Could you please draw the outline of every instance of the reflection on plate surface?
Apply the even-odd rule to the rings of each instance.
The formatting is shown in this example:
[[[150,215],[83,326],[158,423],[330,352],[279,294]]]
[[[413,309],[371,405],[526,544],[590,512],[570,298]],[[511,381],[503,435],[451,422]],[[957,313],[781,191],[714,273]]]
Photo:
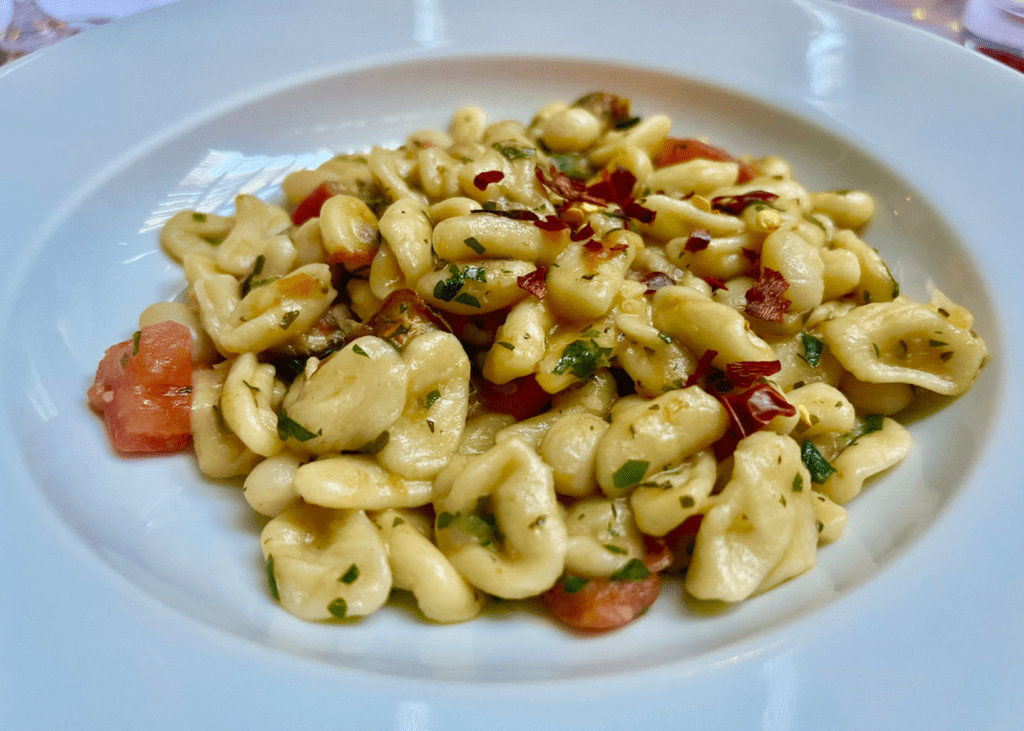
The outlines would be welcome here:
[[[200,84],[160,74],[158,61],[181,57],[159,39],[188,37],[188,10],[172,6],[46,55],[0,77],[0,88],[18,94],[38,70],[63,67],[118,35],[156,50],[139,61],[169,88],[154,99],[115,66],[96,63],[121,82],[96,102],[74,92],[75,70],[64,83],[80,113],[80,137],[58,148],[64,162],[43,176],[23,146],[0,140],[7,158],[26,171],[20,186],[0,184],[13,236],[26,245],[12,252],[0,302],[0,322],[12,356],[3,363],[3,471],[12,478],[0,504],[15,521],[0,545],[36,558],[11,569],[11,578],[45,608],[29,611],[11,596],[0,600],[0,611],[25,629],[18,638],[5,629],[0,675],[7,685],[12,728],[27,728],[28,708],[14,693],[61,671],[85,680],[39,718],[74,719],[90,693],[116,699],[121,726],[158,716],[166,729],[226,718],[284,719],[284,712],[215,698],[213,680],[240,673],[253,691],[285,687],[307,718],[329,717],[327,699],[342,686],[366,727],[461,728],[471,712],[502,708],[505,718],[599,727],[661,718],[657,708],[623,708],[608,699],[649,689],[680,700],[690,719],[778,728],[895,726],[901,718],[922,721],[968,712],[944,689],[969,681],[937,658],[964,666],[967,648],[984,646],[997,672],[975,695],[989,700],[981,721],[1024,717],[1002,692],[1024,678],[1007,659],[1024,646],[1019,633],[997,630],[1021,592],[1021,579],[999,568],[1023,557],[1019,540],[992,552],[992,564],[971,569],[951,546],[1010,535],[1006,521],[1021,497],[986,487],[1010,479],[1006,434],[1019,393],[1020,345],[1005,340],[1006,321],[1020,326],[1019,297],[995,250],[1017,229],[977,211],[1012,200],[1013,189],[980,193],[977,179],[1002,180],[987,156],[999,151],[1018,171],[1024,163],[1018,148],[986,148],[1012,139],[1008,128],[953,107],[941,123],[919,105],[944,101],[946,87],[908,64],[907,48],[925,57],[966,95],[1024,119],[1024,91],[1010,76],[901,28],[826,3],[782,0],[773,3],[731,2],[721,9],[692,8],[686,45],[667,30],[643,24],[645,36],[599,52],[550,28],[513,40],[482,36],[492,12],[439,2],[410,2],[387,23],[359,9],[350,10],[393,49],[393,58],[359,37],[332,65],[310,50],[206,70]],[[878,196],[880,213],[864,237],[881,252],[908,295],[921,301],[933,284],[972,310],[994,360],[970,394],[911,425],[918,446],[906,462],[851,503],[852,522],[841,541],[820,551],[818,568],[779,589],[722,613],[694,612],[670,586],[647,617],[616,633],[586,639],[567,633],[538,612],[498,610],[463,626],[435,627],[394,606],[354,625],[309,625],[275,607],[264,586],[256,519],[234,487],[204,480],[188,456],[124,461],[111,454],[102,425],[85,407],[84,392],[104,347],[129,335],[143,306],[178,295],[185,280],[156,242],[160,223],[180,209],[223,210],[238,191],[274,198],[286,171],[315,164],[325,153],[399,143],[413,129],[444,125],[457,106],[476,102],[495,118],[526,119],[539,105],[598,89],[628,96],[639,113],[668,112],[679,135],[702,135],[735,152],[783,155],[809,188],[863,188]],[[206,53],[229,53],[271,33],[235,4],[214,2],[193,42]],[[885,719],[850,704],[883,688],[887,673],[929,673],[930,682],[883,701]],[[956,174],[934,156],[969,128],[986,159]],[[10,125],[20,135],[34,124],[42,140],[63,140],[67,133],[42,103],[35,119]],[[133,121],[109,122],[96,105],[132,98],[140,111]],[[79,660],[57,671],[68,652],[99,661],[112,683],[82,672]],[[324,44],[328,33],[288,17],[280,27]],[[825,671],[841,663],[859,680],[850,689],[833,687]],[[943,585],[949,570],[960,592],[984,592],[994,606],[978,606]],[[988,618],[951,636],[947,628],[970,610]],[[341,11],[313,3],[301,11],[336,23]],[[580,3],[549,11],[556,29]],[[227,27],[222,51],[202,44]],[[580,32],[599,27],[597,19],[578,16]],[[744,702],[729,700],[738,685],[750,690]],[[906,102],[908,85],[925,102]]]

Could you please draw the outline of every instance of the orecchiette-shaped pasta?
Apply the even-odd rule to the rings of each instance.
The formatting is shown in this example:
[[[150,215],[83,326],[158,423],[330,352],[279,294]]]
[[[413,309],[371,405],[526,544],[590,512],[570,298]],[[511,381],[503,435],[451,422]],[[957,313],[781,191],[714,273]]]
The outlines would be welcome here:
[[[301,375],[293,384],[284,401],[278,426],[288,437],[288,443],[297,451],[321,454],[359,449],[376,439],[401,416],[405,406],[409,378],[408,367],[392,346],[382,339],[372,336],[364,336],[353,341],[321,363],[312,376]]]
[[[741,440],[735,451],[732,476],[712,508],[705,514],[698,532],[692,560],[687,572],[685,586],[688,593],[700,599],[733,602],[746,598],[759,589],[786,554],[795,538],[802,541],[808,520],[816,545],[817,531],[809,501],[811,486],[810,475],[801,460],[799,447],[792,439],[769,432],[758,432]]]
[[[812,192],[811,197],[811,204],[815,213],[820,212],[829,216],[838,227],[848,229],[858,229],[865,225],[873,218],[876,207],[873,197],[865,192],[856,190]]]
[[[278,206],[266,203],[252,195],[238,195],[235,200],[236,209],[235,224],[228,235],[216,249],[215,257],[217,265],[221,270],[239,276],[244,276],[252,270],[258,256],[264,253],[267,242],[274,237],[286,231],[291,225],[291,219],[285,210]]]
[[[839,387],[855,408],[862,413],[869,414],[882,414],[888,416],[898,413],[911,404],[914,398],[914,387],[906,383],[869,383],[858,380],[850,373],[844,372],[839,383]]]
[[[430,270],[433,264],[433,256],[430,243],[433,229],[431,218],[426,205],[414,198],[404,198],[393,203],[381,217],[379,225],[380,235],[387,243],[397,262],[406,282],[411,286],[415,284],[423,274]]]
[[[693,353],[701,355],[708,350],[715,350],[717,354],[712,362],[716,367],[724,369],[728,363],[744,361],[771,361],[776,359],[775,354],[769,345],[751,331],[744,316],[735,309],[710,299],[696,291],[685,287],[669,286],[658,290],[652,299],[654,326],[676,338]]]
[[[460,442],[468,411],[470,363],[459,340],[450,333],[437,331],[420,335],[409,342],[402,354],[410,375],[404,413],[388,428],[389,440],[377,456],[381,464],[390,471],[408,479],[425,479],[435,476],[446,464]]]
[[[818,545],[825,545],[839,539],[849,521],[849,513],[845,508],[837,504],[824,495],[816,491],[811,492],[812,497],[811,502],[816,520],[818,533]]]
[[[539,454],[552,469],[555,489],[559,494],[581,497],[597,491],[595,464],[598,442],[610,425],[602,418],[592,413],[579,412],[562,414],[550,427],[544,435],[538,449]]]
[[[331,508],[356,508],[370,510],[403,507],[417,507],[429,503],[433,498],[433,483],[428,480],[408,480],[381,467],[372,456],[357,454],[327,455],[299,467],[293,478],[294,489],[307,503]]]
[[[378,219],[371,209],[359,198],[346,195],[336,195],[324,202],[320,214],[321,235],[324,248],[330,262],[344,265],[348,271],[355,271],[370,264],[375,254],[379,240]]]
[[[854,290],[860,302],[865,303],[888,302],[899,296],[899,286],[888,267],[876,250],[864,243],[850,229],[842,229],[835,232],[833,239],[835,248],[852,252],[857,258],[860,268],[860,279]]]
[[[784,295],[791,303],[790,312],[800,312],[808,310],[821,304],[824,290],[824,265],[817,249],[793,232],[780,230],[770,234],[765,239],[761,252],[761,270],[770,269],[782,274],[788,285]]]
[[[491,382],[500,385],[532,373],[546,352],[548,332],[555,326],[555,319],[546,302],[529,296],[514,306],[505,321],[498,329],[494,344],[488,352],[483,368],[483,375]]]
[[[709,498],[717,480],[717,462],[711,450],[702,450],[688,458],[679,467],[653,475],[640,484],[630,495],[630,502],[637,525],[646,535],[663,536],[681,524],[692,515],[706,511],[709,505]]]
[[[235,217],[223,217],[215,214],[192,211],[181,211],[168,220],[162,229],[160,238],[163,249],[177,260],[182,261],[190,254],[201,254],[213,258],[216,254],[217,246],[223,242],[235,225]]]
[[[535,131],[548,149],[554,152],[581,152],[588,149],[598,141],[603,131],[603,124],[589,111],[580,107],[568,107],[546,117],[536,126]]]
[[[296,472],[302,460],[295,455],[286,451],[265,459],[254,467],[246,477],[243,486],[243,493],[249,505],[259,513],[271,517],[278,515],[297,495],[293,481]]]
[[[565,519],[568,536],[568,547],[565,560],[565,568],[568,573],[579,576],[603,577],[612,575],[632,559],[643,559],[645,553],[641,536],[636,526],[627,500],[623,498],[612,500],[601,498],[594,498],[577,502],[568,512]]]
[[[904,459],[912,447],[913,439],[907,430],[897,422],[885,416],[881,430],[869,433],[859,437],[855,442],[844,449],[832,462],[835,472],[817,489],[836,503],[844,504],[861,492],[865,480],[895,465]]]
[[[384,543],[377,529],[362,510],[332,510],[296,501],[266,524],[260,536],[269,579],[282,606],[296,616],[311,621],[368,615],[386,602],[392,586],[392,576]]]
[[[433,542],[416,527],[414,520],[407,511],[386,510],[373,516],[386,545],[395,588],[411,591],[420,609],[427,618],[442,623],[460,622],[477,617],[486,600],[467,583]]]
[[[223,387],[220,400],[221,415],[229,428],[253,451],[265,457],[273,456],[284,446],[277,429],[278,416],[273,407],[275,384],[275,369],[273,365],[259,363],[254,353],[248,352],[236,357],[232,363]]]
[[[828,432],[846,433],[853,430],[856,416],[854,407],[842,392],[836,388],[825,383],[817,382],[793,389],[786,394],[786,399],[798,409],[803,427],[800,431],[802,436],[809,437]]]
[[[893,302],[864,305],[826,323],[824,327],[825,341],[840,363],[859,380],[871,383],[904,383],[919,386],[943,395],[958,395],[967,391],[976,379],[987,358],[987,349],[983,340],[975,334],[958,328],[930,307],[901,298]]]
[[[643,247],[642,239],[635,233],[621,229],[611,232],[604,240],[600,248],[579,242],[570,242],[558,256],[547,276],[547,299],[553,311],[566,318],[575,320],[599,318],[606,314],[620,288],[638,250]]]
[[[669,466],[679,463],[693,454],[708,447],[723,436],[728,426],[728,417],[720,402],[697,386],[669,392],[655,399],[637,404],[616,415],[597,446],[596,469],[598,483],[608,497],[617,497]]]
[[[521,439],[512,438],[498,444],[482,455],[469,458],[455,477],[447,494],[435,502],[437,544],[464,578],[473,585],[492,595],[512,599],[534,596],[550,588],[562,573],[567,545],[566,529],[554,491],[551,470]],[[478,523],[489,526],[492,519],[497,532],[484,539],[474,530]],[[489,504],[490,513],[478,514],[482,501]]]
[[[197,368],[192,373],[192,399],[190,419],[194,448],[200,470],[210,478],[219,479],[248,474],[262,458],[250,449],[226,427],[220,413],[220,401],[222,389],[228,368],[228,364],[220,364],[212,368]]]

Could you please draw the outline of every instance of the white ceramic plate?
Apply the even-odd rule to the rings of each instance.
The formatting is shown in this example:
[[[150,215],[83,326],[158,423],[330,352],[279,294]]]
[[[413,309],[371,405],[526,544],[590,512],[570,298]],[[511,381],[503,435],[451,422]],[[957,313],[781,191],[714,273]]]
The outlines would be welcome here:
[[[0,728],[270,728],[278,725],[362,729],[642,728],[658,724],[774,729],[1019,728],[1024,722],[1024,637],[1018,615],[1024,592],[1019,453],[1024,298],[1018,285],[1024,78],[940,39],[826,2],[805,0],[619,3],[522,1],[514,6],[439,0],[352,4],[226,0],[176,4],[91,32],[0,70],[0,207],[3,229],[0,496],[4,588],[0,595]],[[906,293],[921,300],[934,285],[972,309],[993,359],[970,395],[911,424],[918,447],[908,461],[851,503],[852,523],[841,541],[821,551],[819,567],[775,591],[716,616],[696,613],[670,588],[646,618],[612,634],[582,639],[529,611],[499,612],[456,627],[430,626],[393,607],[355,624],[309,626],[275,607],[264,585],[256,522],[237,490],[202,479],[190,458],[116,459],[83,396],[105,347],[129,335],[143,306],[181,291],[184,277],[159,249],[156,229],[177,209],[221,210],[239,190],[272,196],[282,175],[325,152],[398,142],[416,128],[445,125],[458,105],[477,102],[494,117],[527,119],[539,105],[596,89],[628,95],[639,113],[668,112],[681,135],[707,135],[730,150],[786,156],[809,187],[871,189],[882,204],[867,238],[890,262]]]

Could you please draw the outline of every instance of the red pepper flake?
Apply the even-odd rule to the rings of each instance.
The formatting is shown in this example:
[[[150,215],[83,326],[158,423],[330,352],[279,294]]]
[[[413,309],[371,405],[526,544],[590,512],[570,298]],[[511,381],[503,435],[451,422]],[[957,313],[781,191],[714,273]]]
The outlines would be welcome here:
[[[592,239],[583,244],[583,248],[587,251],[593,253],[598,253],[603,251],[604,247],[602,243],[596,240]]]
[[[749,388],[760,378],[773,375],[781,370],[781,361],[745,361],[730,363],[726,365],[726,373],[729,380],[736,388],[743,389]]]
[[[713,290],[718,289],[729,289],[724,281],[715,278],[709,277],[702,277],[703,280],[711,286]]]
[[[714,447],[718,457],[723,451],[725,456],[731,453],[738,441],[762,429],[777,416],[792,416],[796,414],[796,408],[786,400],[784,396],[769,384],[759,384],[745,391],[724,393],[716,392],[712,394],[720,401],[728,414],[731,426],[729,431]]]
[[[716,197],[711,200],[711,205],[713,209],[733,215],[740,215],[747,206],[753,203],[760,202],[770,203],[774,201],[779,197],[775,194],[761,190],[756,190],[744,194],[733,196],[722,196]]]
[[[504,179],[505,176],[503,172],[494,170],[496,171],[485,171],[475,176],[473,183],[475,187],[482,191],[486,189],[490,184],[499,182]]]
[[[606,207],[613,204],[620,206],[625,216],[646,223],[653,222],[656,212],[642,206],[633,199],[632,194],[637,178],[629,171],[624,168],[617,168],[612,174],[604,170],[602,180],[590,186],[570,178],[553,166],[549,169],[549,178],[539,166],[535,168],[535,175],[543,186],[568,201],[589,203]]]
[[[539,299],[543,299],[546,293],[546,279],[547,267],[540,267],[532,272],[517,278],[517,283],[519,287],[525,290]]]
[[[760,277],[747,291],[745,312],[750,315],[770,322],[781,323],[791,303],[784,295],[790,285],[779,271],[765,268]]]
[[[535,174],[540,183],[549,190],[567,201],[592,203],[598,205],[605,205],[606,201],[589,194],[585,183],[571,179],[552,165],[549,170],[550,179],[539,166],[535,167]]]
[[[543,219],[539,219],[533,224],[544,231],[553,232],[557,232],[571,228],[557,216],[553,215],[549,215]]]
[[[710,371],[712,362],[719,353],[712,349],[708,349],[703,353],[698,362],[693,373],[688,378],[684,385],[684,389],[690,387],[698,383],[700,379],[704,377]]]
[[[675,285],[675,280],[665,273],[655,271],[644,275],[640,281],[648,286],[644,294],[652,294],[663,287]]]
[[[741,248],[741,253],[747,258],[751,265],[755,265],[759,262],[760,256],[759,252],[751,249]]]
[[[595,234],[593,227],[588,223],[581,228],[570,235],[570,239],[574,242],[578,242],[593,237]]]
[[[697,229],[692,231],[684,247],[685,250],[692,253],[696,253],[705,249],[708,247],[712,238],[710,232],[704,229]]]

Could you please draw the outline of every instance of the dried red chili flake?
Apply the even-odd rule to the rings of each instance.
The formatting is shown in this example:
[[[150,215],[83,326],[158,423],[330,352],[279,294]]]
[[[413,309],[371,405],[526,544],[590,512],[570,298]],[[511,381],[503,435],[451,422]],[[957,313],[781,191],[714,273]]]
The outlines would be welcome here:
[[[654,219],[656,214],[654,210],[645,208],[634,200],[633,193],[637,180],[634,174],[624,168],[620,167],[610,174],[605,170],[602,174],[602,180],[588,187],[588,193],[603,199],[608,203],[618,204],[626,217],[633,218],[643,223],[651,223]]]
[[[734,196],[722,196],[716,197],[711,200],[711,205],[713,209],[733,215],[740,215],[747,205],[758,202],[770,203],[774,201],[779,197],[775,194],[761,190],[757,190]]]
[[[715,278],[709,277],[702,277],[703,280],[711,286],[713,290],[716,289],[729,289],[724,281]]]
[[[593,237],[595,234],[593,227],[588,223],[581,228],[570,235],[570,239],[574,242],[578,242]]]
[[[585,183],[573,180],[552,165],[548,172],[550,179],[539,166],[535,167],[535,174],[540,183],[552,192],[568,201],[592,203],[598,205],[605,205],[606,201],[589,194]]]
[[[777,416],[792,416],[796,414],[796,408],[786,400],[784,396],[771,385],[763,383],[743,391],[722,393],[717,391],[712,393],[722,404],[728,414],[731,426],[730,430],[737,439],[742,439],[762,429]]]
[[[781,370],[781,361],[745,361],[730,363],[726,365],[726,374],[729,380],[736,388],[743,389],[750,388],[758,379],[773,375]]]
[[[751,249],[741,248],[741,252],[747,259],[752,265],[756,265],[760,258],[760,253],[757,251]]]
[[[505,176],[503,172],[494,170],[482,172],[475,176],[473,183],[475,187],[482,191],[486,189],[490,184],[499,182],[504,179]]]
[[[760,277],[747,291],[745,312],[750,315],[770,322],[781,323],[791,303],[784,295],[790,285],[779,271],[765,268]]]
[[[663,287],[675,285],[676,283],[674,279],[665,273],[655,271],[645,274],[640,281],[648,286],[644,294],[652,294]]]
[[[704,229],[697,229],[692,231],[684,247],[685,250],[692,253],[696,253],[705,249],[708,247],[712,238],[710,232]]]
[[[718,356],[718,352],[712,349],[708,349],[703,353],[698,362],[693,373],[688,378],[684,385],[687,388],[694,385],[710,371],[714,358]]]
[[[517,283],[519,287],[525,290],[539,299],[543,299],[546,293],[546,279],[547,267],[540,267],[532,272],[517,278]]]
[[[561,220],[558,216],[553,215],[549,215],[542,219],[536,219],[534,225],[545,231],[552,232],[557,232],[571,228],[568,224]]]
[[[593,253],[598,253],[604,250],[603,244],[596,240],[592,239],[583,244],[583,248],[587,251]]]

